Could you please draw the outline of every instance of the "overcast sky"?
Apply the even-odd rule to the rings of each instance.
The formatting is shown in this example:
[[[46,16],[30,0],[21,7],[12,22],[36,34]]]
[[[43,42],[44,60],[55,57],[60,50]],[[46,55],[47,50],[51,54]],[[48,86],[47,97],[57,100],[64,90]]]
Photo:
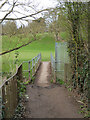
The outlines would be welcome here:
[[[12,13],[8,16],[7,17],[15,18],[20,17],[27,15],[29,15],[43,9],[49,8],[53,8],[59,3],[57,1],[59,0],[14,0],[15,1],[17,1],[22,3],[29,4],[30,2],[30,6],[34,7],[32,8],[28,7],[30,8],[25,8],[24,4],[23,6],[18,6],[14,7],[14,12]],[[0,8],[0,19],[2,19],[5,15],[7,13],[7,9],[8,10],[10,11],[12,7],[12,5],[10,5],[7,3],[8,4],[5,4],[2,8],[1,10]],[[20,24],[22,23],[26,25],[27,23],[28,22],[21,21],[17,21],[18,26],[22,25]],[[36,18],[42,17],[41,16],[43,15],[39,14],[34,16]],[[6,0],[0,0],[0,7],[1,5],[1,4]],[[10,3],[11,4],[13,3],[13,0],[9,0],[8,0]],[[29,18],[29,20],[34,20],[31,18],[33,17]],[[66,1],[70,1],[68,0],[63,0],[64,2]],[[90,1],[88,0],[81,0],[84,1]],[[5,11],[6,11],[6,12],[2,12],[2,10]],[[74,1],[78,1],[76,0],[71,0]],[[24,10],[26,9],[29,11]],[[62,0],[60,0],[61,2]]]
[[[43,7],[45,8],[50,7],[55,7],[57,3],[57,0],[36,0],[39,4],[40,2],[40,7],[44,6]]]
[[[21,1],[23,3],[30,3],[30,4],[34,9],[31,8],[31,10],[29,7],[28,12],[26,12],[24,6],[22,7],[18,6],[20,7],[16,7],[15,6],[14,11],[18,11],[22,13],[21,14],[17,12],[14,12],[12,15],[12,13],[8,16],[6,17],[12,17],[10,18],[14,17],[12,18],[20,17],[24,15],[28,15],[34,13],[35,13],[35,9],[37,11],[48,8],[54,8],[57,4],[57,0],[17,0],[20,2]],[[0,19],[4,17],[7,12],[7,10],[10,10],[11,8],[11,6],[7,4],[5,4],[1,10],[0,8]],[[35,16],[37,18],[42,16],[43,15],[39,14]],[[0,7],[1,5],[1,4],[6,0],[0,0]],[[12,5],[12,1],[14,0],[8,0]],[[17,22],[19,26],[21,24],[19,20],[18,22]],[[26,24],[26,22],[22,21],[20,21],[24,24]],[[6,9],[6,12],[2,12],[2,10],[5,11]],[[32,18],[28,18],[31,19],[32,21]]]

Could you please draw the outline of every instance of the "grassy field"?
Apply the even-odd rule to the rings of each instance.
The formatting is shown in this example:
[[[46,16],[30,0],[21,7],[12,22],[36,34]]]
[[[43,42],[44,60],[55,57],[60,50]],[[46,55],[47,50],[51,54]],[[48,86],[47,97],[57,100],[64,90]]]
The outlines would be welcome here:
[[[43,34],[43,35],[39,35],[37,36],[39,40],[36,41],[24,47],[19,49],[18,51],[14,51],[9,54],[3,55],[2,60],[2,71],[4,74],[4,75],[8,73],[14,73],[16,69],[16,65],[15,63],[18,58],[18,62],[17,63],[18,65],[24,61],[30,60],[34,57],[38,55],[40,52],[42,56],[42,61],[50,61],[50,56],[51,52],[52,52],[54,56],[55,50],[55,42],[53,37],[51,36],[53,35]],[[11,49],[16,46],[20,46],[23,43],[29,42],[27,41],[33,36],[28,35],[30,36],[26,36],[25,38],[25,36],[22,38],[22,42],[19,42],[20,36],[15,36],[9,37],[7,36],[3,36],[2,43],[3,52],[4,51],[10,49]],[[15,57],[17,53],[19,54],[17,58]],[[16,44],[18,41],[18,45]],[[9,77],[8,75],[7,77]],[[40,38],[42,39],[39,39]]]
[[[55,50],[55,42],[53,37],[47,34],[43,35],[42,39],[39,40],[34,42],[31,44],[27,46],[20,49],[19,52],[21,53],[20,56],[21,60],[30,60],[34,57],[39,53],[41,53],[42,57],[42,61],[50,61],[50,55],[51,51],[54,55]]]
[[[10,73],[12,76],[13,72],[14,74],[16,70],[16,62],[19,65],[20,64],[24,61],[26,61],[30,60],[36,56],[40,53],[41,53],[42,59],[42,61],[50,61],[50,54],[52,53],[54,57],[55,55],[55,41],[53,35],[46,33],[42,34],[37,34],[37,40],[26,46],[19,49],[20,50],[14,51],[12,52],[2,56],[2,72],[4,75],[5,76],[10,77]],[[2,51],[10,50],[11,49],[15,47],[17,47],[24,43],[26,43],[30,40],[34,40],[33,39],[32,35],[16,35],[11,37],[7,36],[3,36],[2,41]],[[62,32],[60,36],[65,40],[66,37],[66,33],[64,33]],[[62,54],[64,54],[64,48],[62,49],[61,47],[60,52]],[[18,57],[16,59],[15,55],[16,57],[18,53]]]

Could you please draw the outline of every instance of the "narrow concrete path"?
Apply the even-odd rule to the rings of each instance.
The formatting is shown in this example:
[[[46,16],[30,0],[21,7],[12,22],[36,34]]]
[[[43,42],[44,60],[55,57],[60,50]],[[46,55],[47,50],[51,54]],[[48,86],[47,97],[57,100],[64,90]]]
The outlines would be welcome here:
[[[49,74],[48,70],[49,68],[49,64],[51,63],[47,62],[42,62],[41,69],[41,73],[37,76],[40,76],[38,78],[38,82],[36,79],[36,82],[37,86],[46,87],[48,87],[50,84],[48,78]]]
[[[50,83],[51,77],[51,72],[50,63],[48,62],[43,62],[38,72],[37,73],[36,77],[35,82],[34,84],[30,85],[27,86],[27,95],[30,97],[27,100],[26,104],[25,102],[26,109],[25,118],[83,118],[83,116],[77,112],[79,112],[79,106],[75,100],[72,95],[70,95],[66,88],[63,86],[52,84]]]

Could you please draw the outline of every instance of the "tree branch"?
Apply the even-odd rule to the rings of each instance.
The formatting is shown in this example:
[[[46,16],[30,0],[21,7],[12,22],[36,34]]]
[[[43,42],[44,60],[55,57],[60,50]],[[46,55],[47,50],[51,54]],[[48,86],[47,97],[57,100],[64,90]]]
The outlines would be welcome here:
[[[14,7],[16,3],[17,2],[13,3],[13,5],[11,9],[4,17],[4,18],[1,19],[0,24],[4,21],[2,20],[5,20],[8,15],[12,12]]]
[[[19,49],[23,47],[28,45],[33,42],[37,40],[32,40],[34,41],[29,41],[29,42],[20,46],[7,51],[0,53],[0,56],[11,52]]]
[[[2,6],[1,4],[0,9],[6,4],[7,0],[5,0],[3,4],[2,2]]]
[[[42,10],[37,12],[30,15],[28,15],[18,18],[6,18],[8,14],[11,14],[9,13],[6,15],[5,16],[3,19],[0,19],[1,20],[0,24],[1,22],[2,24],[3,20],[19,20],[29,17],[31,17],[44,11],[48,11],[50,9],[44,9]],[[10,12],[12,12],[11,10]]]

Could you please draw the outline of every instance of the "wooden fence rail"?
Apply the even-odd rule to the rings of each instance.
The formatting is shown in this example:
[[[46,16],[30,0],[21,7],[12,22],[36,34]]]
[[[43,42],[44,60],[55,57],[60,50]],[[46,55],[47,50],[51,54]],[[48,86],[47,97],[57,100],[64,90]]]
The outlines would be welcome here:
[[[0,87],[0,89],[2,92],[2,97],[1,95],[2,99],[2,105],[4,106],[4,110],[3,108],[2,110],[4,114],[4,116],[2,117],[7,118],[12,118],[12,117],[15,112],[15,110],[17,106],[19,101],[18,86],[18,80],[23,81],[23,73],[22,75],[23,71],[23,63],[26,62],[27,62],[27,61],[24,61],[18,68],[16,73],[2,84]],[[41,60],[41,54],[40,54],[34,58],[30,61],[28,61],[28,68],[29,76],[30,81],[32,79],[30,78],[34,75],[38,68],[40,64]],[[32,69],[32,76],[30,76],[30,73]],[[32,66],[30,66],[30,64],[32,61]]]
[[[4,106],[4,110],[3,108],[2,110],[4,114],[3,115],[3,117],[7,118],[11,118],[14,113],[16,108],[18,104],[18,91],[17,80],[22,80],[22,64],[21,64],[18,69],[17,71],[14,75],[4,82],[2,86],[0,86],[0,89],[2,89],[2,105]]]

